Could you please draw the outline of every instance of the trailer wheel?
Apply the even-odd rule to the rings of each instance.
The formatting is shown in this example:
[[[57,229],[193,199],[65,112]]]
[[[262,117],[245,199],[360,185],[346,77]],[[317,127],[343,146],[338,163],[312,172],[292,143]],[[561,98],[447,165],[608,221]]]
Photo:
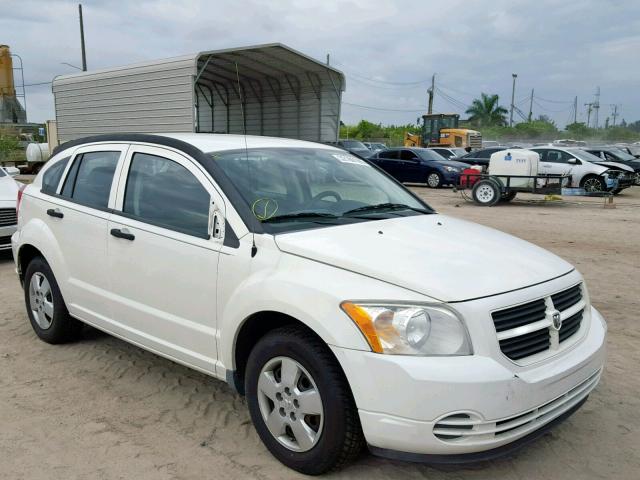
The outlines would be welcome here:
[[[472,196],[476,204],[483,206],[494,206],[501,198],[501,194],[499,186],[493,181],[489,179],[484,179],[476,182],[472,190]]]
[[[518,192],[512,191],[511,191],[507,193],[503,193],[500,198],[500,201],[503,202],[509,202],[513,200],[516,197],[517,193]]]

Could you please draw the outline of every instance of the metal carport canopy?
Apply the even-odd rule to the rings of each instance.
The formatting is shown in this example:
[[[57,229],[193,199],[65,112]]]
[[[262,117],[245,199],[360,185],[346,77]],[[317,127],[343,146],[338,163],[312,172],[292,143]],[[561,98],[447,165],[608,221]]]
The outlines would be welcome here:
[[[341,95],[345,88],[345,80],[342,72],[281,44],[268,44],[238,48],[202,52],[196,55],[196,73],[194,79],[195,108],[195,132],[240,133],[277,136],[324,142],[337,140],[339,130]]]

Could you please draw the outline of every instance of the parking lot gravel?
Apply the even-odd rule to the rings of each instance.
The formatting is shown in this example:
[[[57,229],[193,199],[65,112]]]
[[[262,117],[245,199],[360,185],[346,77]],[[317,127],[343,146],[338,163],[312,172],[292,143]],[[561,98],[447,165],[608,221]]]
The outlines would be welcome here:
[[[0,479],[196,479],[231,478],[286,479],[303,477],[278,463],[260,442],[251,424],[245,400],[224,384],[88,327],[80,342],[54,347],[38,340],[29,325],[20,288],[10,254],[0,255]],[[571,197],[569,202],[533,203],[541,198],[525,194],[509,204],[484,209],[467,202],[450,189],[413,189],[441,213],[454,215],[505,231],[548,249],[573,263],[585,276],[593,303],[609,321],[608,360],[602,381],[581,410],[533,444],[508,458],[466,466],[439,467],[388,461],[364,454],[358,462],[327,477],[374,480],[394,478],[419,479],[570,479],[582,478],[637,479],[640,471],[640,329],[638,316],[640,291],[640,187],[633,187],[615,199],[616,209],[603,209],[603,199]]]

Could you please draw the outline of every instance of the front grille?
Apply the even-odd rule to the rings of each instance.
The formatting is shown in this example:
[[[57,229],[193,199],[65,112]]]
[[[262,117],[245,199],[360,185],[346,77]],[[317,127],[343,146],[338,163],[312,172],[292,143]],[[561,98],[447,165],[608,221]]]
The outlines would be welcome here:
[[[580,284],[571,288],[553,295],[551,297],[553,304],[554,308],[560,311],[566,310],[577,303],[582,299],[581,285]]]
[[[558,349],[560,344],[575,334],[580,328],[584,312],[584,305],[581,283],[570,288],[544,298],[513,307],[506,308],[492,313],[495,328],[497,333],[499,346],[503,354],[512,360],[519,360],[541,352]],[[560,312],[562,323],[559,331],[554,328],[552,315],[555,310]],[[577,304],[582,304],[583,308],[566,313],[570,309],[575,309]]]
[[[11,236],[0,236],[0,247],[8,245],[11,245]]]
[[[0,227],[16,225],[17,223],[17,217],[15,209],[0,209]]]

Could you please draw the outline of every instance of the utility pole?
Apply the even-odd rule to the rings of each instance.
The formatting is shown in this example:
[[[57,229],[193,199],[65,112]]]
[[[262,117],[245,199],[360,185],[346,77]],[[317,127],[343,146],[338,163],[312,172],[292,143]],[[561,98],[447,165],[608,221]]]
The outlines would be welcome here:
[[[575,96],[574,103],[574,124],[577,123],[577,114],[578,98],[579,97]]]
[[[530,123],[532,120],[532,109],[534,94],[534,89],[532,89],[531,92],[530,103],[530,107],[528,117],[528,122]],[[513,104],[513,101],[512,102]]]
[[[78,4],[79,16],[81,46],[82,62],[82,70],[87,72],[86,55],[85,46],[83,21],[82,6],[81,4]]]
[[[428,91],[428,114],[432,114],[433,108],[434,93],[435,87],[435,72],[432,76],[432,80],[431,87]]]
[[[618,105],[616,104],[614,105],[610,105],[613,107],[613,111],[611,115],[612,119],[612,126],[615,127],[616,125],[616,120],[619,115],[618,110]]]
[[[589,127],[590,127],[590,121],[592,108],[594,104],[592,103],[587,103],[583,104],[587,107],[587,121],[586,126]]]
[[[329,66],[330,64],[330,55],[331,54],[327,53],[326,58],[326,65]]]
[[[509,127],[512,127],[513,123],[514,99],[515,101],[515,86],[517,75],[516,73],[512,74],[513,79],[512,94],[511,103],[510,114]]]
[[[598,86],[596,90],[595,99],[595,101],[593,105],[594,113],[594,123],[596,130],[598,127],[598,120],[600,104],[599,102],[600,96],[600,87]]]

